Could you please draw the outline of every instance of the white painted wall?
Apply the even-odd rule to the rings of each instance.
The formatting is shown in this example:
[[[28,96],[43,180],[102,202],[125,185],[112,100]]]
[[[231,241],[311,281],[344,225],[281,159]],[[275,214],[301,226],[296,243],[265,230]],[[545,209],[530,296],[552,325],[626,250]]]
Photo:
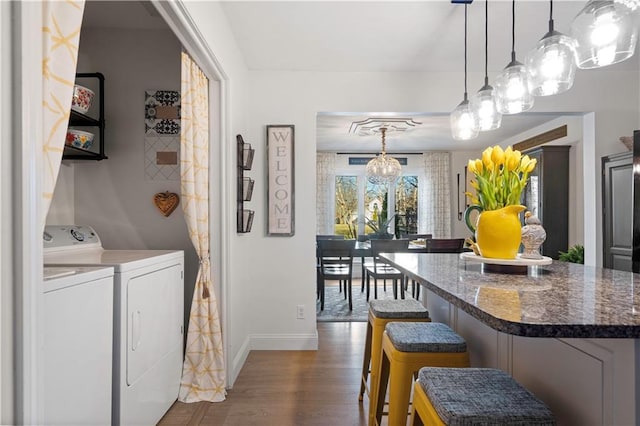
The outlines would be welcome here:
[[[13,370],[13,317],[12,301],[13,297],[12,286],[12,239],[4,237],[0,242],[0,424],[14,424],[13,414]],[[12,132],[12,113],[13,99],[10,95],[12,84],[11,54],[12,34],[11,8],[9,2],[0,2],[0,93],[6,94],[0,97],[0,141],[10,141]],[[11,200],[12,178],[12,143],[0,143],[0,174],[3,178],[0,183],[0,231],[3,236],[11,235],[12,229],[12,204]]]

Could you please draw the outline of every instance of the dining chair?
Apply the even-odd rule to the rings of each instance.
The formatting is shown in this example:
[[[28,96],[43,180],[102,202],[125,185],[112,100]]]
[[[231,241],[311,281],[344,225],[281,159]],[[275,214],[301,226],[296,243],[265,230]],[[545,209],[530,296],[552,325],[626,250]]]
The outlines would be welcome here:
[[[342,234],[317,234],[316,237],[316,266],[318,269],[320,262],[319,260],[317,243],[320,240],[344,240],[345,236]],[[342,292],[343,287],[343,283],[344,282],[340,281],[339,286],[339,291]],[[317,296],[319,297],[319,293]],[[345,293],[345,297],[346,299],[346,295]]]
[[[425,238],[426,246],[426,253],[460,253],[464,251],[464,239],[460,238],[448,239],[443,239]],[[419,300],[420,292],[420,285],[415,280],[411,280],[412,285],[411,294],[415,299]],[[408,289],[408,280],[406,285]],[[422,234],[427,235],[431,236],[431,234]],[[420,235],[419,233],[414,235]]]
[[[325,239],[327,240],[318,240],[319,259],[318,276],[318,292],[320,299],[320,306],[322,311],[324,309],[325,289],[325,280],[336,280],[345,282],[345,296],[348,300],[349,306],[349,310],[352,310],[352,292],[351,290],[352,278],[353,252],[356,240]]]
[[[428,253],[460,253],[464,251],[464,238],[440,239],[434,239],[432,238],[427,240],[426,248]]]
[[[404,299],[404,274],[379,257],[379,253],[387,253],[408,252],[408,248],[409,240],[405,239],[393,240],[377,240],[375,239],[371,241],[371,250],[373,261],[373,265],[365,267],[366,281],[366,299],[369,300],[370,292],[370,280],[373,276],[374,282],[374,298],[377,298],[377,280],[380,279],[386,280],[387,279],[393,280],[393,286],[394,298],[398,299],[398,281],[400,281],[401,298]]]

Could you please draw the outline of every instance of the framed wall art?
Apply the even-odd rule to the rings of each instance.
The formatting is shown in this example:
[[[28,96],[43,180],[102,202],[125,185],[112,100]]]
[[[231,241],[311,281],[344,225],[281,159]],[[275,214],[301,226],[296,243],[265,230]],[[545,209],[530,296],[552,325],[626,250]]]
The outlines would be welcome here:
[[[267,160],[268,164],[267,189],[267,236],[294,236],[294,125],[267,125]]]

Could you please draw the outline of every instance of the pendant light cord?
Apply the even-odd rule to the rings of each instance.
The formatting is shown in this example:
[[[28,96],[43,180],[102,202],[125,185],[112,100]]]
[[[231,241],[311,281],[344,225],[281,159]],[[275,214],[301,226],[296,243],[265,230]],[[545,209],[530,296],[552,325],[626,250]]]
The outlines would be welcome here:
[[[488,84],[488,0],[486,0],[485,3],[485,84],[486,87]]]
[[[467,4],[465,3],[465,16],[464,39],[464,101],[467,101],[468,97],[467,88]]]
[[[553,0],[550,0],[550,9],[549,28],[549,32],[553,32],[554,30],[553,11]]]
[[[515,0],[512,0],[512,40],[511,61],[515,62],[516,58],[515,51]]]

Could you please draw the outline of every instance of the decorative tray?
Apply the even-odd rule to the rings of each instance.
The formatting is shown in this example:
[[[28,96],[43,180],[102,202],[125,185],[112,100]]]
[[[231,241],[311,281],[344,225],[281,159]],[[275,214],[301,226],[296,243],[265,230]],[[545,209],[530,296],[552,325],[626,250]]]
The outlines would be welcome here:
[[[506,259],[488,258],[476,255],[472,252],[464,252],[460,254],[460,258],[467,260],[484,263],[500,265],[527,266],[544,265],[548,265],[552,263],[552,258],[544,256],[540,259],[535,259],[521,258],[519,253],[515,259]]]

